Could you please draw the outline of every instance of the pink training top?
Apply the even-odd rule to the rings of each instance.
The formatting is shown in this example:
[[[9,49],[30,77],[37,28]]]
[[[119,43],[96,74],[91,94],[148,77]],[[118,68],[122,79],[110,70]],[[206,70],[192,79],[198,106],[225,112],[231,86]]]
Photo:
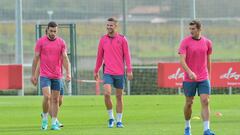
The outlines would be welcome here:
[[[127,40],[124,36],[117,33],[112,37],[108,36],[108,34],[104,35],[100,40],[99,44],[98,49],[96,64],[95,68],[94,73],[98,73],[99,70],[104,60],[104,72],[105,74],[116,75],[124,75],[124,67],[126,62],[126,64],[128,73],[132,72],[131,59],[130,53]]]
[[[37,42],[35,48],[35,52],[40,54],[40,76],[46,77],[50,79],[58,79],[62,78],[62,69],[63,59],[62,55],[65,51],[66,53],[66,45],[64,40],[59,37],[56,37],[56,39],[52,41],[47,38],[49,37],[46,36],[42,36]]]
[[[197,78],[196,82],[201,81],[208,79],[207,59],[207,56],[211,54],[212,52],[212,42],[208,39],[205,37],[201,36],[201,37],[199,40],[195,39],[192,38],[192,36],[188,36],[182,40],[178,53],[181,54],[185,54],[186,56],[186,63],[191,70],[196,74]],[[185,71],[184,81],[192,82],[194,80],[191,80],[186,72]]]

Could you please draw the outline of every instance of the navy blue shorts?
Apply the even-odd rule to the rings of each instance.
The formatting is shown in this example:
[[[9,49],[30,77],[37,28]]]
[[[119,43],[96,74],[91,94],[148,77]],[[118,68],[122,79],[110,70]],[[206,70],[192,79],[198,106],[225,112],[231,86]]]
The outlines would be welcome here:
[[[116,75],[104,74],[103,78],[104,82],[104,84],[110,84],[114,86],[115,88],[119,89],[123,89],[124,87],[124,75]]]
[[[211,94],[211,90],[210,81],[208,80],[203,80],[205,81],[195,82],[183,82],[183,87],[185,96],[195,96],[196,94],[197,91],[198,93],[198,95],[205,94],[211,95],[209,94]]]
[[[62,80],[60,79],[50,79],[46,77],[42,77],[41,75],[40,80],[40,87],[42,91],[42,88],[46,87],[50,87],[52,89],[50,90],[55,90],[60,91],[62,86],[63,86]]]

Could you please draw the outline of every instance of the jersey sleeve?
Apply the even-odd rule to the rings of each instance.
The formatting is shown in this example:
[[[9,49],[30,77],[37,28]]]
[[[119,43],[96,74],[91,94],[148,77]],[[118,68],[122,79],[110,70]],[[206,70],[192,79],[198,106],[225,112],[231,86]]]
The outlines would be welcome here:
[[[123,51],[125,61],[127,68],[127,73],[131,73],[132,71],[131,56],[129,47],[128,42],[125,36],[123,38],[123,49],[124,53]]]
[[[41,54],[41,47],[42,49],[41,44],[41,40],[39,40],[36,42],[35,49],[35,53],[37,53]]]
[[[103,39],[100,39],[98,47],[98,49],[96,61],[94,72],[95,74],[99,72],[100,67],[102,66],[103,60],[104,51],[103,48]]]
[[[187,46],[185,42],[185,40],[182,40],[180,44],[180,46],[178,50],[178,54],[186,54]]]
[[[66,43],[63,39],[61,40],[62,44],[62,51],[61,49],[62,55],[65,51],[67,54],[67,44]]]
[[[208,40],[207,42],[208,48],[207,54],[210,55],[212,54],[212,41]]]

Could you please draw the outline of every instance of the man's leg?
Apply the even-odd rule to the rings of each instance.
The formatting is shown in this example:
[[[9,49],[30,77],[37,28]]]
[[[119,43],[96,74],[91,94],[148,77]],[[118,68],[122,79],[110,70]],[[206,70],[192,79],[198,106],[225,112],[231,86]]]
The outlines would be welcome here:
[[[114,126],[114,115],[112,107],[111,92],[111,85],[109,84],[104,84],[104,99],[106,108],[108,112],[109,118],[109,120],[108,127],[111,128]]]
[[[43,99],[42,106],[43,114],[43,118],[47,119],[47,115],[50,108],[50,100],[51,96],[50,91],[50,87],[44,87],[43,89],[42,87]]]
[[[119,128],[123,128],[124,127],[122,123],[123,108],[123,89],[116,89],[116,97],[117,101],[116,105],[117,119],[117,127]]]
[[[61,104],[62,106],[63,99],[64,89],[62,86],[61,89],[59,99],[59,110],[60,108]],[[60,126],[58,127],[63,127],[64,125],[63,124],[59,122],[58,117],[57,120],[56,120],[58,125]],[[49,108],[49,113],[52,119],[52,107]],[[50,106],[52,106],[52,102],[50,102]]]
[[[201,114],[202,116],[204,128],[204,135],[214,135],[214,134],[210,129],[210,124],[209,117],[210,113],[209,100],[209,95],[207,94],[201,94],[200,97],[202,108]]]
[[[109,120],[108,127],[111,128],[114,126],[114,116],[112,107],[111,92],[111,85],[109,84],[104,84],[104,99],[106,108],[108,112],[109,118]]]
[[[192,107],[194,99],[194,97],[196,93],[196,89],[197,83],[195,82],[183,82],[183,86],[185,97],[184,113],[185,121],[185,126],[184,135],[191,135],[191,126],[190,122],[192,113]]]
[[[59,109],[62,104],[63,100],[63,96],[61,94],[59,97]],[[52,118],[52,108],[51,105],[52,107],[52,102],[50,102],[49,113],[49,114]]]
[[[185,122],[186,120],[185,128],[189,128],[187,127],[191,128],[190,121],[192,113],[192,106],[194,98],[195,97],[190,97],[186,96],[185,100],[186,98],[185,102],[184,111]]]
[[[48,122],[48,113],[50,106],[50,100],[51,96],[50,89],[50,85],[51,83],[49,79],[44,77],[40,77],[40,87],[42,91],[43,96],[42,107],[42,115],[41,113],[42,119],[42,123],[41,127],[43,130],[47,130]]]
[[[57,118],[59,107],[59,101],[61,86],[62,86],[61,84],[61,80],[59,79],[52,79],[51,82],[52,83],[51,87],[52,91],[50,92],[52,92],[51,97],[52,107],[51,105],[52,115],[52,128],[50,129],[55,130],[60,130],[59,125],[57,123]]]
[[[113,80],[112,76],[108,74],[104,74],[103,78],[104,82],[104,100],[106,108],[108,112],[109,118],[108,127],[111,128],[114,126],[114,116],[112,106],[111,93],[112,89],[111,84],[113,84]]]
[[[208,130],[209,128],[210,130],[209,123],[209,116],[210,112],[209,103],[209,95],[207,94],[201,94],[200,97],[202,109],[201,111],[201,115],[203,120],[204,126],[204,131]]]
[[[51,105],[52,109],[51,107],[52,111],[52,117],[54,118],[55,117],[56,118],[58,113],[59,107],[59,98],[60,94],[58,90],[52,90],[51,100],[52,102],[52,107]]]
[[[123,89],[116,89],[116,100],[117,98],[116,111],[118,113],[122,113],[123,111]],[[121,122],[121,119],[118,120]]]
[[[113,84],[116,89],[116,103],[117,101],[116,105],[117,119],[117,128],[122,128],[124,127],[122,123],[123,107],[123,96],[124,80],[124,75],[115,75],[117,76],[113,76],[114,80]]]
[[[59,101],[60,91],[58,90],[52,90],[51,100],[52,104],[51,108],[52,112],[52,129],[55,130],[59,130],[59,128],[57,124],[56,125],[57,120],[57,116],[59,108]]]
[[[63,95],[60,95],[59,98],[59,110],[61,105],[62,105],[63,99]],[[49,112],[51,119],[52,117],[52,102],[50,102]],[[56,120],[59,125],[59,127],[63,127],[63,124],[58,121],[58,119]]]
[[[43,111],[41,115],[42,115],[42,124],[41,126],[42,130],[47,130],[48,122],[48,113],[50,106],[50,98],[51,96],[50,91],[50,87],[46,87],[42,88],[43,97],[42,108]]]
[[[59,108],[62,104],[63,100],[63,95],[64,91],[63,93],[64,90],[62,86],[61,89],[59,99]],[[51,107],[49,109],[49,113],[52,118],[52,116],[51,111],[52,113]],[[51,106],[51,104],[49,105]]]
[[[209,96],[211,93],[211,88],[209,80],[204,80],[206,81],[199,82],[199,92],[201,104],[202,107],[201,114],[203,122],[204,130],[204,135],[214,135],[214,133],[210,131],[210,123],[209,119],[210,113],[209,100],[210,96]]]
[[[59,110],[61,105],[62,105],[63,100],[63,96],[60,91],[59,102]],[[59,121],[57,118],[57,123],[59,127],[64,127],[64,125],[60,122]]]
[[[111,85],[109,84],[104,84],[104,97],[105,105],[107,110],[112,110],[112,106],[111,93]],[[112,117],[110,116],[110,118],[114,118]]]
[[[202,108],[201,114],[202,116],[204,128],[204,135],[214,135],[214,134],[210,129],[210,124],[209,117],[210,113],[209,100],[209,95],[207,94],[201,94],[200,97]]]
[[[193,96],[189,97],[190,96],[185,96],[185,100],[186,98],[185,103],[184,110],[185,124],[185,128],[184,135],[191,135],[191,126],[190,122],[192,113],[192,106],[194,98]]]

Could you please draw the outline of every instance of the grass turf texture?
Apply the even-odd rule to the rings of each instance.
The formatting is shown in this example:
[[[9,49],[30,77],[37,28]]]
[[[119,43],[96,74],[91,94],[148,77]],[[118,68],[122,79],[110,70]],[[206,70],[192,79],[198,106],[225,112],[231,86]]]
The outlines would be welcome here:
[[[115,128],[111,129],[107,128],[107,121],[108,117],[103,102],[103,96],[81,96],[65,97],[64,102],[59,115],[59,119],[64,125],[61,131],[53,131],[49,130],[45,131],[40,131],[40,121],[41,103],[42,97],[37,96],[15,97],[2,96],[0,99],[0,135],[45,135],[43,134],[51,135],[114,135],[183,135],[184,123],[183,113],[184,97],[182,96],[124,96],[125,108],[123,121],[126,127],[122,129]],[[211,117],[211,126],[217,135],[238,135],[240,131],[239,124],[240,126],[240,108],[240,95],[229,96],[227,95],[213,95],[211,98],[211,106],[212,110]],[[201,135],[203,129],[201,120],[193,119],[191,122],[193,135]],[[200,108],[199,97],[196,97],[194,103],[192,116],[200,116]],[[221,111],[223,117],[218,117],[214,114]],[[114,102],[115,104],[115,100],[113,96]],[[48,123],[51,123],[50,119]]]

